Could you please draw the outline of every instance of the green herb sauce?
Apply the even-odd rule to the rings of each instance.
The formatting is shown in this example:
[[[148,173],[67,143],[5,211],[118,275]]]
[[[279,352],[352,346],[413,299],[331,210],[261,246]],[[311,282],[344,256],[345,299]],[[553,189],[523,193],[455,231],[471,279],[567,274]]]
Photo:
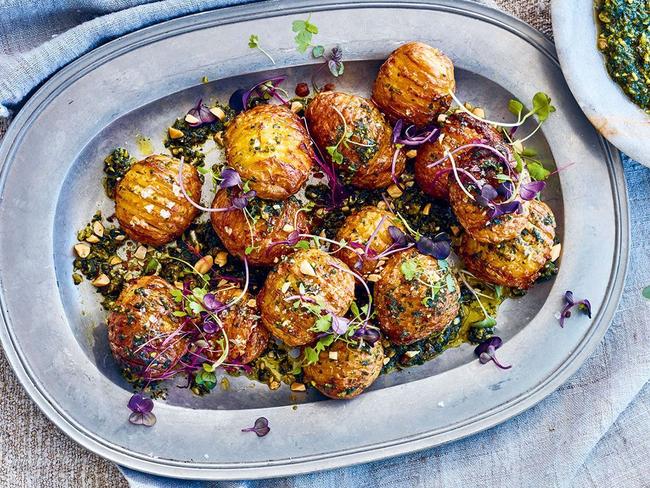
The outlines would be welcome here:
[[[646,0],[601,0],[596,2],[596,10],[601,30],[598,40],[598,47],[603,53],[606,59],[606,66],[610,75],[621,87],[628,97],[647,112],[650,112],[650,2]]]

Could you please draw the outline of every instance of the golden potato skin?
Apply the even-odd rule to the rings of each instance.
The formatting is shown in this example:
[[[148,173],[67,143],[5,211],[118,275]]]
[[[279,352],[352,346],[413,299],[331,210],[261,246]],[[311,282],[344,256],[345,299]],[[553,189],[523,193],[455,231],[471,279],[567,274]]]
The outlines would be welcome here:
[[[448,91],[455,92],[454,67],[452,61],[439,50],[420,42],[410,42],[401,46],[391,53],[387,60],[382,64],[373,86],[372,98],[379,108],[393,121],[401,119],[408,123],[423,126],[435,121],[438,115],[449,109],[452,99]]]
[[[348,243],[356,242],[365,246],[375,230],[379,229],[368,247],[377,254],[382,253],[392,245],[393,241],[388,230],[390,226],[394,226],[406,233],[403,223],[392,212],[380,209],[375,206],[367,206],[348,216],[335,237],[338,242],[344,240]],[[350,249],[343,248],[336,255],[351,268],[361,275],[367,275],[372,273],[378,265],[378,260],[359,255]],[[383,223],[378,227],[383,218]]]
[[[491,220],[490,209],[480,206],[465,193],[456,182],[450,180],[449,193],[450,204],[459,222],[468,234],[479,242],[496,243],[513,239],[524,229],[528,222],[529,202],[523,200],[517,195],[516,199],[520,201],[522,205],[521,213],[506,214]],[[530,179],[527,172],[522,172],[519,176],[522,182],[529,182]],[[486,177],[488,183],[495,187],[499,184],[494,178]]]
[[[157,247],[172,241],[182,234],[198,214],[198,210],[184,197],[178,184],[178,170],[180,161],[165,155],[153,155],[134,164],[128,171],[116,187],[115,206],[115,214],[121,226],[130,238],[141,243]],[[195,166],[183,164],[183,184],[189,196],[196,202],[200,200],[202,184]]]
[[[421,254],[413,248],[403,252],[390,256],[379,281],[376,283],[374,293],[375,304],[380,328],[393,344],[406,345],[440,332],[457,316],[459,309],[460,287],[451,273],[454,289],[450,290],[446,283],[445,273],[440,269],[437,259]],[[436,282],[435,275],[441,278],[441,287],[432,306],[425,305],[423,301],[430,293],[430,288],[417,280],[418,276],[424,282],[432,284]],[[416,264],[418,271],[414,279],[408,281],[402,270],[402,265],[407,262]]]
[[[247,364],[257,358],[266,350],[270,336],[269,332],[261,323],[259,311],[254,298],[249,293],[245,293],[239,301],[218,314],[229,341],[229,351],[226,362],[231,363]],[[217,299],[226,304],[240,297],[242,289],[235,287],[219,289],[214,292]],[[213,344],[213,350],[207,354],[209,360],[216,361],[221,355],[220,347]],[[216,339],[221,338],[221,333],[216,333]]]
[[[492,127],[462,112],[458,112],[449,116],[441,127],[441,135],[437,140],[428,142],[418,148],[414,169],[416,181],[420,189],[428,195],[436,199],[449,200],[449,179],[454,177],[448,173],[440,174],[441,170],[453,168],[451,162],[448,158],[434,167],[428,167],[428,165],[442,159],[447,151],[452,151],[461,146],[479,141],[490,146],[497,147],[508,154],[510,160],[512,157],[500,134]],[[457,167],[464,168],[470,167],[477,153],[473,148],[455,153],[454,157]]]
[[[306,128],[296,114],[284,106],[272,105],[259,105],[238,114],[225,131],[225,147],[228,164],[238,172],[243,180],[250,180],[250,187],[257,192],[257,197],[274,200],[283,200],[296,193],[306,181],[313,163],[314,154]]]
[[[255,247],[247,256],[245,252],[246,248],[251,245],[251,231],[243,211],[238,209],[211,213],[211,223],[216,233],[230,253],[242,259],[247,258],[250,264],[254,266],[269,266],[277,262],[282,256],[294,252],[295,248],[285,245],[273,245],[273,243],[284,241],[294,229],[301,233],[309,233],[310,229],[308,219],[305,213],[300,211],[300,205],[294,198],[290,198],[285,201],[271,201],[254,198],[249,203],[247,210],[257,219],[251,222]],[[212,208],[225,208],[230,206],[233,198],[241,191],[237,189],[221,189],[216,193]]]
[[[305,113],[310,132],[322,154],[330,163],[334,164],[326,148],[337,144],[344,133],[343,117],[348,130],[352,132],[349,142],[340,144],[338,150],[343,156],[343,164],[339,165],[344,181],[360,188],[371,189],[384,188],[392,184],[391,169],[396,147],[392,143],[392,130],[382,114],[371,101],[356,95],[337,92],[320,92],[307,106]],[[401,174],[405,167],[405,155],[400,148],[395,170],[396,177]],[[365,147],[358,145],[361,144],[373,147]]]
[[[350,399],[359,395],[374,382],[379,375],[383,366],[384,353],[381,341],[377,341],[373,346],[366,344],[359,348],[339,340],[334,342],[327,350],[321,352],[317,362],[303,368],[306,380],[326,396],[333,399]],[[335,352],[337,356],[336,360],[330,358],[330,352]]]
[[[180,327],[179,319],[172,315],[177,306],[170,292],[174,289],[169,283],[157,276],[145,276],[130,281],[121,293],[109,315],[107,323],[109,343],[113,355],[118,361],[136,374],[142,375],[148,379],[154,379],[175,365],[187,350],[188,342],[180,335],[171,341],[172,347],[162,345],[163,341]],[[151,358],[152,351],[157,351],[158,355]],[[147,342],[148,346],[140,347]]]
[[[527,225],[515,239],[494,244],[478,242],[467,234],[463,235],[458,249],[458,253],[467,269],[480,279],[498,285],[523,289],[527,289],[534,284],[539,275],[541,270],[550,258],[555,236],[555,218],[550,208],[542,202],[533,199],[530,203],[530,209]]]
[[[286,344],[293,347],[309,344],[316,339],[317,334],[311,330],[317,317],[302,307],[294,308],[294,301],[286,301],[287,297],[298,295],[300,283],[304,286],[306,296],[316,298],[323,301],[328,311],[341,316],[346,313],[354,299],[355,283],[354,277],[338,268],[348,269],[346,264],[337,258],[317,249],[299,250],[290,255],[270,272],[257,298],[258,305],[264,326],[276,337],[280,339]]]

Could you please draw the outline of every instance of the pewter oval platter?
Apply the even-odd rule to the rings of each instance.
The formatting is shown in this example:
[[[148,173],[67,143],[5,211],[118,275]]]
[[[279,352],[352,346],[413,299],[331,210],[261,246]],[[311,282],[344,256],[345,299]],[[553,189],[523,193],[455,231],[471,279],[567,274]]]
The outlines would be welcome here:
[[[2,308],[0,335],[6,354],[27,391],[54,423],[77,442],[104,457],[131,468],[173,477],[215,479],[244,479],[296,474],[360,463],[427,448],[487,429],[533,406],[556,388],[586,360],[606,331],[620,297],[628,255],[628,221],[624,183],[618,154],[599,136],[576,105],[564,81],[551,43],[531,28],[503,14],[469,2],[447,1],[395,3],[358,1],[353,3],[272,2],[194,15],[147,28],[100,47],[58,73],[33,96],[14,120],[0,150],[0,297]],[[128,424],[126,405],[132,392],[120,377],[106,343],[106,331],[96,295],[87,282],[76,288],[71,281],[73,243],[77,231],[97,209],[111,210],[100,183],[103,157],[115,146],[123,146],[139,157],[136,135],[150,137],[157,152],[166,126],[199,98],[228,97],[233,90],[278,73],[288,74],[287,87],[310,76],[312,59],[295,51],[290,23],[309,14],[320,29],[317,40],[325,46],[340,45],[345,53],[346,71],[337,88],[367,94],[380,62],[400,43],[419,39],[443,50],[455,62],[459,97],[485,108],[491,118],[511,120],[505,108],[509,97],[530,100],[536,91],[546,91],[558,109],[530,145],[538,150],[548,167],[574,165],[552,177],[544,197],[556,213],[563,252],[559,274],[520,299],[507,301],[500,310],[498,331],[506,344],[499,350],[501,360],[515,365],[507,371],[479,364],[470,345],[451,350],[424,365],[381,377],[371,389],[353,401],[341,402],[269,388],[241,378],[229,390],[198,398],[173,388],[167,400],[155,402],[158,422],[151,430]],[[561,330],[556,319],[565,289],[590,299],[594,308],[593,320],[578,314]],[[272,430],[265,438],[239,432],[260,416],[268,417]],[[278,62],[273,67],[262,54],[247,48],[248,35],[257,33]],[[203,75],[214,81],[201,84]]]
[[[629,99],[618,84],[609,76],[605,64],[605,58],[597,47],[598,25],[594,7],[594,0],[553,0],[551,9],[557,52],[567,82],[581,109],[601,134],[627,155],[645,165],[650,167],[650,147],[647,142],[650,138],[650,115]]]

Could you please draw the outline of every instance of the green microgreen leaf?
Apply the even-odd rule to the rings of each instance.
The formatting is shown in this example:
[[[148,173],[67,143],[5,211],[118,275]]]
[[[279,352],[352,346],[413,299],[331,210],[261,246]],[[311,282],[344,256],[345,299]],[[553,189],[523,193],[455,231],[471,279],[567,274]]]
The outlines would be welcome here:
[[[319,58],[323,56],[325,51],[325,48],[321,45],[316,45],[318,46],[314,46],[312,50],[312,56],[315,58]]]
[[[537,117],[540,122],[544,122],[552,112],[556,110],[554,106],[551,105],[551,101],[550,97],[546,94],[542,92],[539,92],[534,95],[533,100],[533,109],[532,111]]]
[[[650,300],[650,286],[648,286],[643,289],[642,294],[643,297]]]
[[[300,240],[302,241],[298,241],[294,246],[294,248],[298,249],[302,249],[304,250],[309,249],[309,242],[305,240]]]
[[[406,280],[410,281],[414,279],[416,275],[418,267],[417,262],[413,259],[409,259],[401,264],[400,269]]]
[[[171,312],[173,313],[171,314],[176,317],[183,317],[187,316],[187,313],[183,311],[177,311],[179,310]]]
[[[303,53],[311,46],[313,35],[318,33],[318,29],[316,25],[310,22],[310,16],[305,20],[297,20],[292,22],[292,31],[296,33],[294,39],[298,51]]]
[[[510,112],[519,118],[522,112],[523,112],[524,106],[522,103],[517,100],[513,99],[511,99],[508,103],[508,108]]]
[[[549,171],[542,166],[542,164],[536,161],[527,161],[527,168],[532,179],[539,181],[544,180],[550,175],[550,171]]]

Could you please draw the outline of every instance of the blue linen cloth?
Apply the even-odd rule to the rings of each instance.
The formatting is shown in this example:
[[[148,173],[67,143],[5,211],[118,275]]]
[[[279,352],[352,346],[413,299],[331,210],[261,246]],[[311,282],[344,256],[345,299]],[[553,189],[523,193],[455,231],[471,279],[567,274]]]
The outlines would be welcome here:
[[[289,478],[257,481],[218,482],[193,482],[161,478],[121,468],[132,487],[218,487],[222,488],[331,487],[465,487],[473,485],[501,487],[650,487],[650,384],[650,355],[646,349],[650,341],[650,302],[641,296],[641,290],[650,283],[650,170],[626,158],[624,167],[630,201],[632,234],[631,261],[623,298],[607,335],[594,354],[570,380],[537,406],[501,425],[463,440],[422,452],[364,465]],[[58,69],[99,44],[132,30],[171,18],[199,11],[244,3],[249,0],[167,0],[152,2],[137,0],[0,0],[0,116],[8,116],[43,81]]]

